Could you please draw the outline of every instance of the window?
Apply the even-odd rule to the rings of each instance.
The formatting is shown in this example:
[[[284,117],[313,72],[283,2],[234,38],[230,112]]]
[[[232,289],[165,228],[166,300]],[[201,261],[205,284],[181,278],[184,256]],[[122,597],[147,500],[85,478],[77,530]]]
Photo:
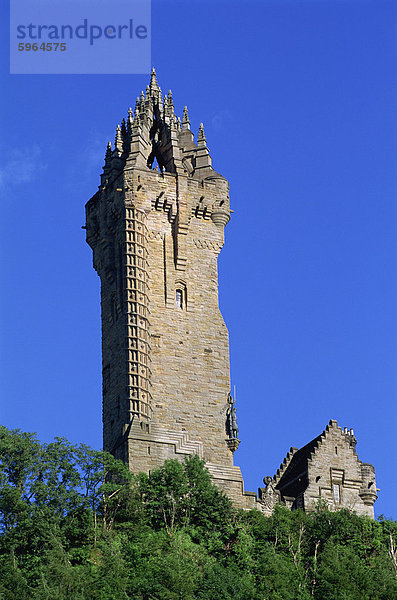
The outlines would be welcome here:
[[[176,307],[180,309],[181,310],[187,310],[187,289],[186,284],[184,281],[178,280],[180,281],[176,280],[174,286],[175,284],[175,301]]]
[[[335,503],[340,503],[340,487],[338,484],[334,484],[333,486],[333,490],[334,498]]]
[[[183,309],[183,290],[179,289],[177,289],[176,292],[176,306],[181,309]]]

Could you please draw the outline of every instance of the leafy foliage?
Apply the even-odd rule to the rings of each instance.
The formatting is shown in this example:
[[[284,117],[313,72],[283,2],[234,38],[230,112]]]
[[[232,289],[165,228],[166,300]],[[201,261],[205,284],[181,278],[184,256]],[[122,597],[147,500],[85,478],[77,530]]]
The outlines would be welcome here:
[[[359,517],[345,510],[332,513],[320,506],[315,513],[291,512],[280,506],[267,518],[257,511],[243,512],[233,508],[229,499],[214,486],[203,462],[196,456],[188,457],[185,462],[169,461],[149,475],[133,476],[123,464],[107,453],[95,451],[83,445],[73,446],[63,439],[56,439],[52,444],[40,444],[34,435],[0,427],[0,600],[308,600],[391,600],[397,597],[397,523],[382,518],[378,521]]]

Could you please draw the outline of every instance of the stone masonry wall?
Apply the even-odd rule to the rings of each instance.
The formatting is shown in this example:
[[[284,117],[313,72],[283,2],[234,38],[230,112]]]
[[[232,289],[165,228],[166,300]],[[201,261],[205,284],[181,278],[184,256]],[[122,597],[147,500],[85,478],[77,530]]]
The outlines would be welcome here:
[[[373,499],[371,504],[364,504],[363,500],[360,495],[362,491],[363,482],[362,469],[363,465],[358,458],[354,448],[349,442],[348,438],[335,421],[331,421],[326,434],[312,457],[308,462],[308,486],[304,494],[304,508],[310,510],[319,499],[325,500],[330,508],[336,510],[343,507],[353,511],[360,515],[365,515],[373,518]],[[373,484],[375,492],[375,480]]]

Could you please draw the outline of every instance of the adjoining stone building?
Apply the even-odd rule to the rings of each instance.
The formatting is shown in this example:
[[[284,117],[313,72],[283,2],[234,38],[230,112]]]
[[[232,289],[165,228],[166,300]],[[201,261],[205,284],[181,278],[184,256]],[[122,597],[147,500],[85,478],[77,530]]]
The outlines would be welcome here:
[[[129,110],[127,119],[117,126],[114,148],[109,141],[99,189],[86,205],[86,239],[93,251],[93,262],[101,281],[104,448],[126,462],[133,472],[148,471],[162,464],[166,458],[180,458],[195,452],[204,459],[215,482],[239,506],[246,508],[258,507],[267,512],[271,486],[257,494],[245,492],[240,468],[233,465],[233,454],[239,444],[234,402],[230,395],[229,350],[228,332],[219,309],[217,259],[224,242],[224,228],[230,219],[229,182],[213,169],[202,123],[195,143],[186,106],[181,119],[176,116],[171,91],[164,98],[153,70],[149,86],[136,101],[135,111]],[[285,502],[281,481],[277,480],[274,496]]]
[[[377,496],[374,467],[370,464],[360,462],[355,449],[357,440],[352,429],[341,429],[335,420],[330,420],[325,430],[310,442],[301,448],[291,448],[274,477],[265,477],[266,488],[259,490],[259,496],[264,507],[268,511],[273,509],[275,503],[281,502],[293,509],[300,508],[310,512],[321,500],[331,509],[347,508],[361,515],[374,517],[373,506]]]

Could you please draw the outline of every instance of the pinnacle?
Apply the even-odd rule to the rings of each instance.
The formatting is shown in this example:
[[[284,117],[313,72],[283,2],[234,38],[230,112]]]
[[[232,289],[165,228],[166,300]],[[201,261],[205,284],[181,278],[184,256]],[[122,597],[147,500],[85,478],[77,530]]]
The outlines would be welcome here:
[[[182,125],[182,130],[190,130],[190,122],[187,107],[186,105],[183,110]]]
[[[153,67],[151,72],[150,89],[152,91],[158,88],[156,73],[154,67]]]
[[[115,149],[119,151],[121,151],[123,150],[123,146],[121,129],[120,125],[117,125],[116,131],[115,142]]]
[[[132,130],[134,121],[133,112],[131,106],[128,111],[127,127],[128,135],[131,135]]]
[[[200,123],[197,140],[199,144],[201,142],[204,144],[202,145],[206,145],[206,140],[203,123]]]
[[[112,153],[112,146],[111,141],[108,141],[107,147],[106,150],[105,159],[106,163],[111,157]]]

